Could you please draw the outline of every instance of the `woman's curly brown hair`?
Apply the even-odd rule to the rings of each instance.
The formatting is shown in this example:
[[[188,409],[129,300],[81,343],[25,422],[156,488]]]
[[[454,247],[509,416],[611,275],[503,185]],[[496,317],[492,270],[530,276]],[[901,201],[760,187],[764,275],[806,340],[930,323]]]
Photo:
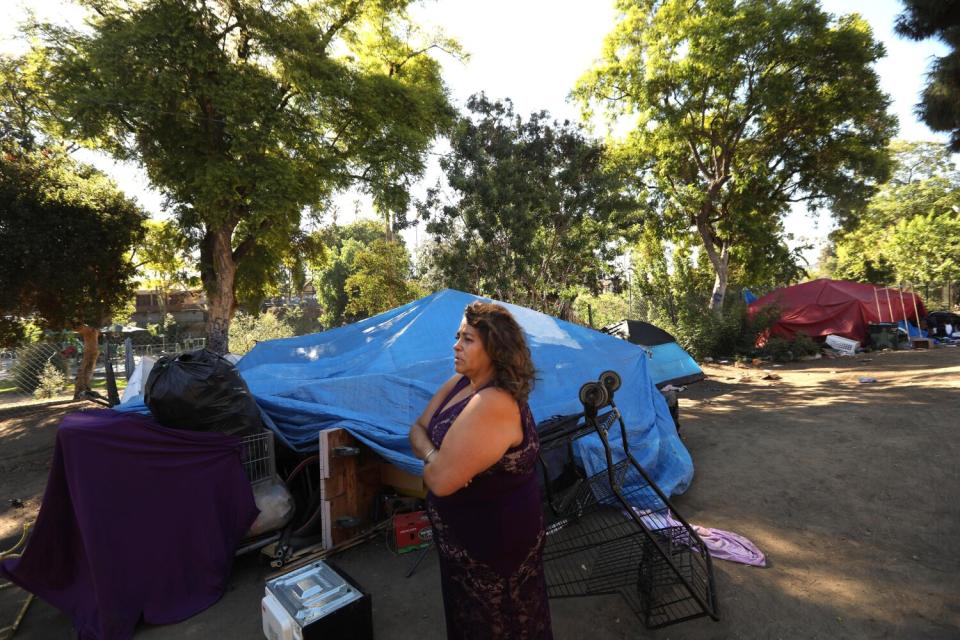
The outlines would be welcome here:
[[[535,371],[530,352],[523,333],[519,325],[507,309],[498,304],[476,301],[467,306],[464,313],[467,323],[478,331],[485,349],[494,366],[494,385],[510,393],[521,406],[526,402],[534,385]]]

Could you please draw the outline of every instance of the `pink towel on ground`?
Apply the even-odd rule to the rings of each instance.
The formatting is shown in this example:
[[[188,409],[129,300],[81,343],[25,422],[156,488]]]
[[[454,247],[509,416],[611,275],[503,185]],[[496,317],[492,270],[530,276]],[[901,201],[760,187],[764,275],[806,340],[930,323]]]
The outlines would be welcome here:
[[[766,567],[765,555],[748,539],[738,534],[722,530],[709,528],[691,524],[693,529],[701,539],[713,558],[746,564],[751,566]],[[648,510],[643,509],[633,508],[649,528],[653,530],[670,527],[682,527],[683,525],[669,514],[664,518]]]
[[[753,566],[766,567],[765,556],[750,540],[736,533],[694,525],[690,525],[703,541],[713,558],[731,561]]]

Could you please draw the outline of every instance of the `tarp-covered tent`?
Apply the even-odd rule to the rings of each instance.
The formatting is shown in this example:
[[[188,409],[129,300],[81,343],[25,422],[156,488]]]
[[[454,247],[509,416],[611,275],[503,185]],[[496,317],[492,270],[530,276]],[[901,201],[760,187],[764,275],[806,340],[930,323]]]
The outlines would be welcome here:
[[[625,320],[606,326],[601,330],[605,333],[617,336],[643,348],[648,357],[648,371],[655,384],[660,388],[669,385],[679,386],[702,380],[705,376],[701,369],[689,354],[678,344],[673,336],[664,330],[650,323],[634,320]]]
[[[917,326],[919,318],[926,317],[926,309],[918,294],[862,283],[825,279],[818,279],[812,281],[778,289],[760,298],[749,306],[749,312],[752,316],[768,305],[777,305],[782,313],[770,331],[771,335],[792,338],[795,334],[800,333],[816,338],[833,334],[866,343],[869,334],[867,325],[882,322],[897,322],[905,319]]]
[[[267,422],[289,446],[301,451],[317,449],[318,431],[341,426],[397,466],[414,473],[422,473],[422,463],[412,456],[407,437],[409,426],[418,417],[437,388],[454,372],[452,346],[465,306],[479,297],[453,290],[444,290],[363,321],[317,334],[262,342],[241,359],[237,366],[265,414]],[[530,404],[536,420],[582,412],[577,393],[581,385],[609,368],[618,372],[624,382],[615,399],[628,425],[631,452],[667,494],[684,492],[693,476],[692,460],[677,435],[665,401],[651,380],[643,351],[620,339],[522,307],[506,304],[524,329],[538,373]],[[597,436],[581,445],[579,453],[588,473],[598,473],[607,467]],[[119,406],[120,410],[144,410],[143,402],[136,399]],[[618,431],[613,430],[610,441],[619,443]]]

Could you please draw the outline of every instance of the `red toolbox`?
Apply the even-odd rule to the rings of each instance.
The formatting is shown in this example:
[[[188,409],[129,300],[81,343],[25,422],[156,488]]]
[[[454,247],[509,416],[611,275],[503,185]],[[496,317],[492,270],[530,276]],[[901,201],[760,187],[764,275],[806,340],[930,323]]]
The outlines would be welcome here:
[[[405,553],[428,546],[432,541],[432,530],[429,519],[424,511],[395,514],[393,518],[393,525],[396,548],[399,553]]]

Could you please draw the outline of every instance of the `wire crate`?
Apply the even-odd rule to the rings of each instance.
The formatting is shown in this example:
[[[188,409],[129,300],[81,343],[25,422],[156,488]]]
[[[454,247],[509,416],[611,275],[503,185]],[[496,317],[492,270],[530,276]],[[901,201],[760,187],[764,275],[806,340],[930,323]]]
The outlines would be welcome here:
[[[703,616],[718,619],[712,568],[708,550],[693,530],[673,509],[667,498],[625,448],[625,458],[615,463],[607,437],[608,430],[619,422],[623,443],[627,438],[622,418],[610,399],[611,410],[598,416],[595,411],[552,421],[541,433],[540,465],[544,482],[546,531],[544,558],[548,595],[555,598],[605,594],[620,594],[649,628],[657,628]],[[587,478],[583,472],[571,473],[574,440],[597,433],[604,446],[608,465],[605,470]]]
[[[260,433],[244,437],[241,442],[241,460],[243,468],[250,482],[254,486],[271,479],[276,475],[275,450],[274,432],[265,430]]]

